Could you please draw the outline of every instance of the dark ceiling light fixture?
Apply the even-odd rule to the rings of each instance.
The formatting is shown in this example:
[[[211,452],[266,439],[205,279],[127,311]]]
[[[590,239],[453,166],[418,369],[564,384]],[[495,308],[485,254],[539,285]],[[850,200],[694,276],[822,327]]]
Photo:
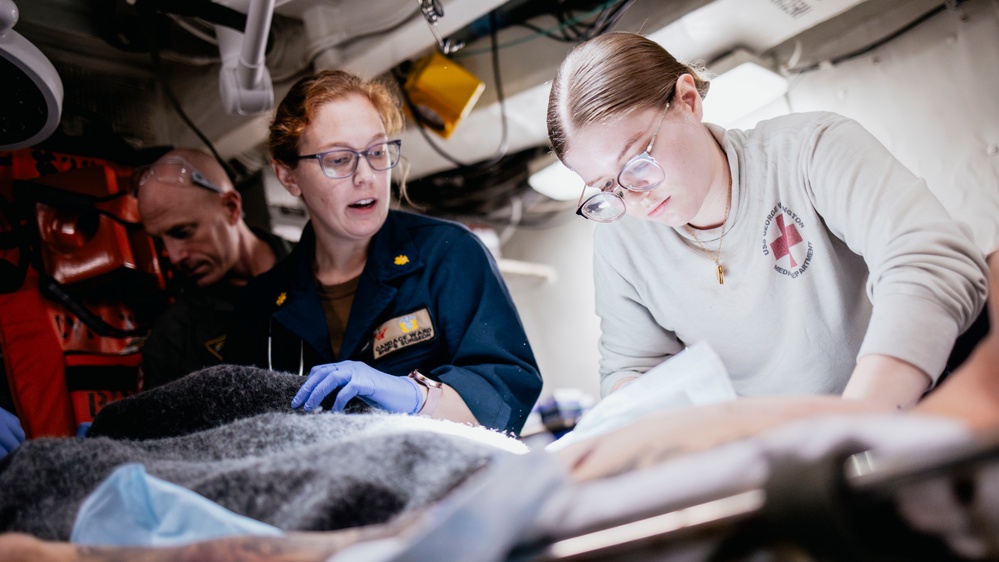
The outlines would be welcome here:
[[[0,150],[10,150],[32,146],[48,138],[58,126],[61,116],[63,97],[62,81],[51,63],[40,50],[29,41],[13,30],[19,15],[18,9],[12,0],[0,0],[0,85],[0,142]]]
[[[634,4],[636,0],[510,0],[489,13],[496,20],[494,25],[484,16],[451,35],[451,41],[460,44],[471,44],[489,33],[492,26],[502,29],[517,26],[532,30],[537,36],[568,43],[579,43],[611,30],[630,7]],[[482,54],[481,50],[472,53],[465,51],[462,56]],[[526,38],[517,38],[512,43],[524,42]],[[503,44],[501,49],[511,44]]]
[[[527,182],[529,164],[548,152],[548,147],[534,147],[509,154],[499,164],[487,169],[466,168],[459,171],[449,170],[407,182],[402,203],[407,208],[426,214],[467,223],[485,223],[495,227],[514,226],[532,228],[545,228],[574,218],[575,202],[555,201],[531,189]]]

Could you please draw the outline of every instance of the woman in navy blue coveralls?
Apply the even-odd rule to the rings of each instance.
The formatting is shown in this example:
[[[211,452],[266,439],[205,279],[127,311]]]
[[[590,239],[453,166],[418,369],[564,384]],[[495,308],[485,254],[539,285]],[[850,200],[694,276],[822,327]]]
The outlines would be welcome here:
[[[391,138],[402,129],[403,119],[397,100],[384,85],[340,71],[325,71],[296,83],[278,107],[269,138],[273,169],[286,190],[303,201],[311,219],[292,254],[264,275],[258,276],[244,289],[223,351],[227,362],[310,375],[291,405],[313,411],[328,394],[338,392],[332,410],[341,410],[354,396],[385,410],[478,424],[518,434],[543,385],[522,324],[493,259],[477,237],[461,225],[391,209],[390,172],[400,159],[400,141]]]

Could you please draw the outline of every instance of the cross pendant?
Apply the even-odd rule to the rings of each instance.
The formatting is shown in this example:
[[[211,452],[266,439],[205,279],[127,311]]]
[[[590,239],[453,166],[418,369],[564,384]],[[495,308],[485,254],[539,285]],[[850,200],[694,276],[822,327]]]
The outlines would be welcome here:
[[[717,264],[716,276],[719,283],[720,284],[724,284],[724,272],[723,267],[719,264]]]

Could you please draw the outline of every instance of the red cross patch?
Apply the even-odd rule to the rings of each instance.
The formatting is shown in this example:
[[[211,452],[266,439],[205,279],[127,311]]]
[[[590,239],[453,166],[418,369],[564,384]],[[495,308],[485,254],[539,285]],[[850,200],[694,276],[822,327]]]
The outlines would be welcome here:
[[[777,215],[776,220],[777,228],[780,234],[770,244],[771,250],[773,251],[775,259],[779,260],[785,256],[789,256],[791,267],[797,267],[797,264],[791,252],[791,248],[803,240],[794,224],[785,227],[784,215]]]
[[[773,269],[778,273],[794,279],[806,273],[809,268],[814,252],[814,247],[801,233],[806,227],[804,218],[785,206],[781,203],[777,203],[765,218],[764,227],[763,254],[774,258]]]

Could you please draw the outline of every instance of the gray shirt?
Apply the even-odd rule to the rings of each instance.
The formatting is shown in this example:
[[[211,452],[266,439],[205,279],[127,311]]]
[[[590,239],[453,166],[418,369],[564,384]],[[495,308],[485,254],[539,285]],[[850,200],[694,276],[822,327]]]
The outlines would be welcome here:
[[[986,298],[986,264],[967,227],[951,218],[928,188],[855,121],[828,112],[795,114],[761,122],[753,130],[738,131],[707,125],[727,154],[732,176],[732,201],[720,261],[726,271],[723,286],[716,281],[714,260],[684,230],[627,216],[620,221],[596,227],[594,253],[596,310],[601,319],[601,391],[605,395],[623,378],[639,375],[694,342],[707,341],[724,362],[739,396],[842,393],[860,355],[883,354],[912,363],[937,380],[955,339],[981,311]],[[697,234],[710,253],[717,250],[722,227]]]

